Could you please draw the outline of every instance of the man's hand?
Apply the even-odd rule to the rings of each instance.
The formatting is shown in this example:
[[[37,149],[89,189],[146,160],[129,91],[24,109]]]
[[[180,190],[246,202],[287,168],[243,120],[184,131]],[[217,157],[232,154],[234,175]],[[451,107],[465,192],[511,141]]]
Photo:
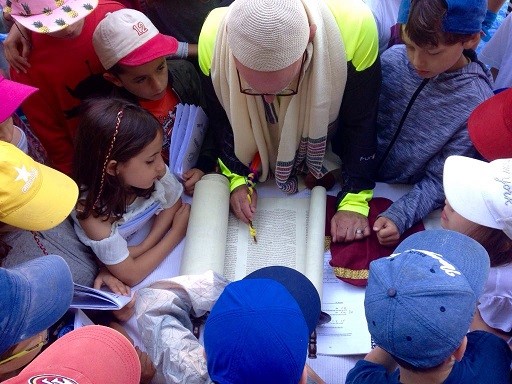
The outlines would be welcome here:
[[[27,74],[27,69],[31,67],[28,58],[31,49],[30,34],[29,30],[18,23],[11,28],[6,40],[3,42],[5,54],[5,57],[11,67],[18,73],[22,72]]]
[[[199,169],[197,168],[193,168],[183,174],[184,184],[185,193],[190,196],[192,196],[194,191],[195,185],[202,177],[205,173]]]
[[[343,210],[340,210],[335,214],[331,220],[331,230],[332,242],[349,242],[355,240],[360,240],[370,235],[370,230],[368,220],[364,215],[355,212]]]
[[[253,188],[253,193],[251,197],[250,202],[248,196],[249,191],[248,186],[242,185],[232,190],[230,197],[230,204],[232,212],[234,213],[236,217],[245,223],[249,224],[249,222],[253,220],[254,214],[256,212],[257,202],[257,191]]]
[[[378,239],[380,244],[386,246],[391,246],[397,244],[400,238],[400,234],[397,227],[393,221],[385,217],[381,216],[377,218],[374,224],[373,229],[377,234]]]

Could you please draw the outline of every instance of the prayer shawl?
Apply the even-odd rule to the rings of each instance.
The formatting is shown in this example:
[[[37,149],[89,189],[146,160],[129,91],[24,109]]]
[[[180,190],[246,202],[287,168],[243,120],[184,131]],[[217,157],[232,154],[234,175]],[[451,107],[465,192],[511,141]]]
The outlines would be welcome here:
[[[345,50],[339,28],[330,10],[322,1],[312,0],[302,0],[311,25],[315,24],[317,28],[313,41],[307,45],[307,58],[304,65],[297,95],[276,98],[273,104],[279,123],[269,126],[266,120],[264,102],[262,98],[243,94],[239,91],[237,72],[232,53],[228,46],[225,21],[229,11],[222,21],[216,38],[215,49],[211,70],[212,81],[218,98],[226,112],[233,130],[235,154],[242,163],[249,165],[255,154],[259,152],[262,165],[259,180],[264,181],[269,177],[269,169],[274,172],[278,187],[285,192],[296,193],[298,185],[296,175],[298,171],[309,171],[318,179],[327,172],[323,164],[326,149],[328,126],[337,119],[347,78],[347,66]]]

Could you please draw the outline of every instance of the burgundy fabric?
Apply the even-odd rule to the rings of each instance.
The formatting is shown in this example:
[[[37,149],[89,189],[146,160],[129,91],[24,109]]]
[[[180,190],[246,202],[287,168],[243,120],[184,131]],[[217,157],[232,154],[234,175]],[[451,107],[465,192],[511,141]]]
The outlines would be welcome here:
[[[330,266],[337,267],[345,268],[356,271],[361,270],[368,270],[370,262],[381,257],[389,256],[397,245],[384,246],[379,243],[376,233],[372,230],[370,236],[360,240],[356,240],[349,243],[335,243],[331,242],[330,247],[331,255]],[[386,210],[392,204],[391,200],[381,197],[376,197],[371,200],[369,204],[370,209],[368,218],[371,229],[379,214]],[[336,197],[332,196],[327,196],[326,226],[325,229],[326,236],[330,236],[330,222],[335,213],[335,205]],[[419,222],[403,233],[398,242],[400,242],[413,233],[421,231],[425,229],[423,223]],[[345,278],[337,276],[340,279],[348,283],[358,286],[367,286],[367,279]]]

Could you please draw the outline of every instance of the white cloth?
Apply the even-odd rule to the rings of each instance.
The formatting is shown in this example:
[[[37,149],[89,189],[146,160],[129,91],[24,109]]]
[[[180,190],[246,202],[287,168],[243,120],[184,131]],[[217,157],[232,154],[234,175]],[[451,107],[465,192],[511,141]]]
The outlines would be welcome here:
[[[146,288],[139,289],[136,304],[136,316],[141,338],[145,348],[156,368],[157,372],[152,381],[153,384],[163,383],[168,384],[202,384],[211,383],[207,370],[204,349],[199,340],[193,335],[190,315],[199,317],[210,311],[228,282],[225,278],[210,271],[200,275],[178,276],[174,278],[159,281]]]
[[[292,97],[282,97],[274,102],[278,118],[278,127],[269,127],[266,120],[263,102],[260,97],[250,96],[240,93],[236,67],[227,42],[225,17],[219,28],[211,70],[211,76],[216,93],[230,121],[234,133],[235,154],[241,162],[248,165],[256,153],[260,153],[262,170],[260,176],[260,181],[267,180],[270,170],[275,171],[276,181],[280,187],[288,181],[294,168],[301,161],[296,159],[297,152],[306,152],[305,161],[309,171],[321,178],[322,166],[329,123],[335,121],[339,113],[347,76],[347,65],[344,46],[337,23],[328,7],[322,1],[310,0],[302,0],[311,25],[315,24],[317,28],[313,42],[308,44],[306,61],[304,67],[298,94]],[[300,144],[306,145],[307,149],[299,148]],[[323,149],[319,147],[318,142],[323,142]]]
[[[382,54],[382,52],[388,48],[389,41],[391,37],[391,29],[397,22],[397,18],[401,0],[363,0],[371,9],[377,25],[379,42],[379,53]]]
[[[484,292],[480,298],[478,308],[482,318],[486,324],[493,328],[508,332],[512,330],[512,263],[491,268],[488,279],[484,288]]]
[[[131,226],[130,230],[121,232],[119,227],[137,218],[147,210],[153,208],[156,202],[159,206],[155,213],[157,214],[164,209],[169,208],[177,202],[183,192],[183,188],[181,184],[170,172],[168,167],[165,174],[160,180],[155,181],[155,190],[148,199],[137,197],[133,203],[128,206],[126,212],[120,220],[116,221],[112,224],[110,236],[104,239],[97,241],[89,238],[80,225],[76,217],[76,213],[74,210],[71,214],[75,223],[75,230],[79,238],[83,243],[91,248],[101,262],[107,265],[112,265],[117,264],[125,260],[129,255],[128,246],[127,242],[145,222],[153,218],[154,215],[147,215],[144,222],[137,226]]]
[[[499,72],[494,83],[494,90],[498,89],[512,87],[512,19],[509,15],[504,19],[499,27],[490,40],[484,46],[479,56],[479,59],[486,64],[499,70]]]

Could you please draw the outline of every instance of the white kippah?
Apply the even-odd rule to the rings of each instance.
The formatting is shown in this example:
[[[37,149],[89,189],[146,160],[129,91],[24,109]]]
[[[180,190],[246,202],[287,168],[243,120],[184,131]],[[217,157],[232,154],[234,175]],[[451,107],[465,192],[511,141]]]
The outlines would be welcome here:
[[[237,0],[232,3],[226,22],[227,30],[227,41],[235,58],[248,68],[259,71],[276,71],[287,67],[299,59],[303,54],[307,46],[309,38],[309,24],[307,15],[301,0]]]

